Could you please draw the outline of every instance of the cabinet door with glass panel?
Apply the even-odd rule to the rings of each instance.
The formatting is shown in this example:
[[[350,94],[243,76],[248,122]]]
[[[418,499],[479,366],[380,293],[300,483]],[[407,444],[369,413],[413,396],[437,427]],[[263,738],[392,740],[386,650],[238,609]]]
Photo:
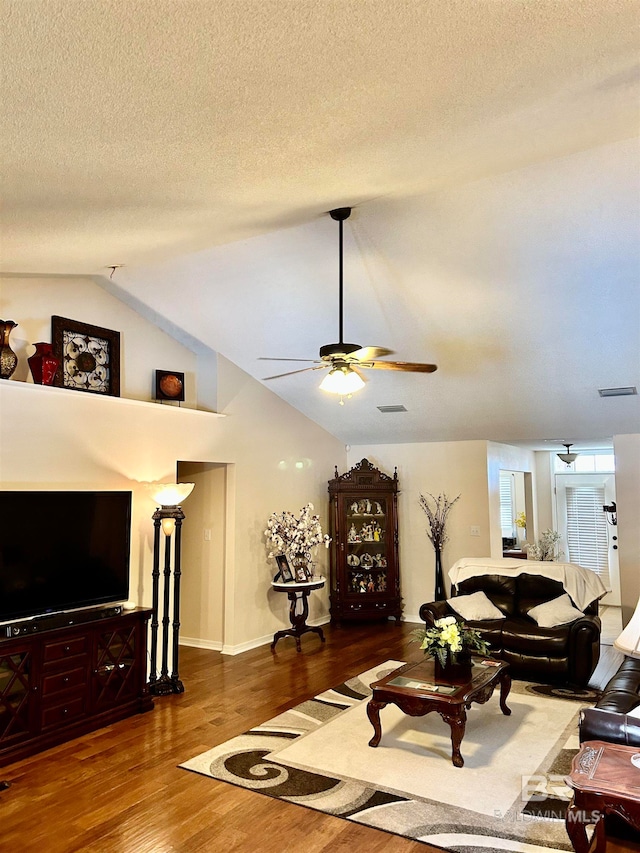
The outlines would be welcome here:
[[[398,553],[397,496],[398,490],[397,472],[390,476],[375,468],[366,458],[341,476],[336,469],[334,480],[329,481],[331,532],[331,572],[330,595],[332,620],[340,622],[352,620],[394,618],[400,620],[401,607]]]

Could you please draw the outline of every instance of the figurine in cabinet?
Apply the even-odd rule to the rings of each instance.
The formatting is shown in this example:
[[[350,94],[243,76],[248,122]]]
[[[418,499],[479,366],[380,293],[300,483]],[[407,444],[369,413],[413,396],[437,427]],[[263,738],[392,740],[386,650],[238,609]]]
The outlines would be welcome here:
[[[341,476],[336,468],[334,479],[329,481],[331,542],[330,551],[330,596],[332,621],[342,623],[354,620],[379,620],[393,617],[399,622],[402,610],[400,588],[397,505],[398,483],[397,471],[391,476],[374,467],[367,459],[363,460]],[[359,523],[353,523],[356,515],[362,519]],[[358,558],[353,553],[356,542]]]

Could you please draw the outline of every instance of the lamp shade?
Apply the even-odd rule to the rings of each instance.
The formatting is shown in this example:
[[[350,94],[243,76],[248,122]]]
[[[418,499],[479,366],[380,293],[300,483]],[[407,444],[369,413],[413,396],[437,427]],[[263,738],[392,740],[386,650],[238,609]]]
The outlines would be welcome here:
[[[351,394],[362,388],[365,384],[359,375],[346,365],[333,368],[318,387],[323,390],[332,393],[343,395]]]
[[[571,443],[563,445],[566,449],[566,453],[557,453],[558,458],[560,458],[565,464],[569,465],[574,462],[578,455],[579,454],[570,452]]]
[[[191,493],[195,486],[195,483],[150,483],[149,488],[151,496],[156,503],[161,506],[175,506],[181,504]]]
[[[617,650],[630,657],[640,658],[640,599],[631,619],[622,632],[614,642],[614,646]]]

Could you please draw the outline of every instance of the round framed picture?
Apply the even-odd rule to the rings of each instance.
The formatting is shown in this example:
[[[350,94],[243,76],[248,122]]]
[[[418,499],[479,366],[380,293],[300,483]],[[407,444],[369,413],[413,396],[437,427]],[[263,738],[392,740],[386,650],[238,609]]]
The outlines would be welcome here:
[[[185,393],[184,372],[157,370],[155,372],[155,398],[159,400],[169,400],[181,402],[185,400]]]

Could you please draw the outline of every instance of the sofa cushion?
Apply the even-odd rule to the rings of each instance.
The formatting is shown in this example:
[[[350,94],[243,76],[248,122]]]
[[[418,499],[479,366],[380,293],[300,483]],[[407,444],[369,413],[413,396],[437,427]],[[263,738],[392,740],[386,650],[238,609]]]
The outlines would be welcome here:
[[[539,575],[524,573],[518,576],[516,593],[517,597],[516,610],[522,615],[526,614],[533,607],[561,596],[566,592],[561,582]]]
[[[500,656],[503,647],[502,642],[502,629],[505,622],[505,617],[501,617],[499,620],[469,621],[465,620],[467,626],[478,631],[481,638],[490,645],[489,654],[492,656]]]
[[[502,623],[502,635],[501,640],[503,648],[511,650],[522,656],[537,657],[544,661],[553,658],[562,658],[567,656],[569,632],[565,626],[550,628],[541,627],[532,622],[516,617],[507,619]]]
[[[460,616],[466,621],[470,620],[477,621],[493,620],[505,618],[504,614],[494,605],[483,591],[478,591],[474,593],[456,596],[449,600],[450,607]]]
[[[469,594],[478,591],[483,591],[493,604],[507,617],[516,614],[516,586],[517,578],[497,575],[482,575],[469,578],[458,585],[458,594]]]
[[[528,610],[527,615],[535,621],[539,627],[550,628],[569,624],[584,616],[583,612],[575,608],[568,594],[564,594],[555,599],[540,604]]]

